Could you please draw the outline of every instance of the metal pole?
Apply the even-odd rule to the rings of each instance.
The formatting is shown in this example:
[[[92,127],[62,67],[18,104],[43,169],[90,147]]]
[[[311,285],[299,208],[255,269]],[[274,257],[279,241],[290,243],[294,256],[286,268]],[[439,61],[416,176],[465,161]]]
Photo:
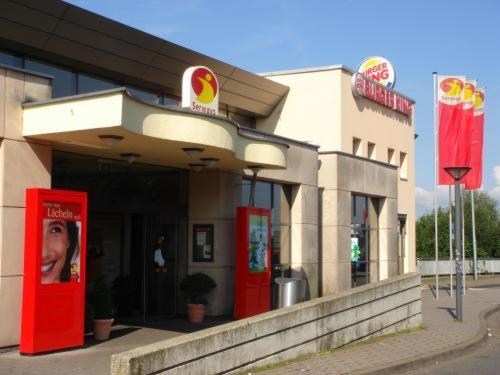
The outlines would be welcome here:
[[[477,246],[476,242],[475,221],[475,217],[474,196],[474,192],[475,191],[471,190],[471,211],[472,227],[473,247],[473,256],[474,276],[474,280],[477,280],[478,275],[477,274]]]
[[[461,204],[460,183],[459,181],[455,181],[455,237],[456,251],[455,255],[456,263],[456,287],[457,285],[456,294],[456,318],[458,321],[462,321],[462,277],[461,260],[462,234],[460,229],[462,224],[461,222],[462,216],[460,211],[462,206]]]
[[[452,234],[452,192],[451,185],[449,185],[449,257],[450,279],[450,295],[452,298],[453,294],[453,287],[452,268],[453,251]]]
[[[461,188],[461,195],[462,193],[461,200],[461,214],[462,220],[461,224],[462,238],[462,279],[463,277],[462,290],[462,291],[465,296],[466,283],[466,279],[465,277],[467,272],[466,268],[465,253],[465,227],[464,210],[465,190]]]
[[[434,161],[435,175],[434,198],[435,229],[435,275],[436,295],[436,299],[440,298],[439,297],[439,289],[438,266],[438,216],[437,199],[438,177],[438,146],[437,137],[438,133],[437,120],[437,92],[436,94],[437,86],[437,72],[433,72],[434,106],[434,148],[435,156]]]

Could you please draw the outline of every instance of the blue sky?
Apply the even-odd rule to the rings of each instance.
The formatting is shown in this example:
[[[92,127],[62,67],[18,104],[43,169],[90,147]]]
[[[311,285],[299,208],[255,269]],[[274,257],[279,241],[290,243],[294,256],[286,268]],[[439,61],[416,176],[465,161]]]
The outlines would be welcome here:
[[[416,144],[417,210],[420,214],[431,207],[434,176],[433,145],[433,102],[432,71],[445,75],[464,75],[479,80],[479,85],[487,86],[483,187],[500,200],[500,105],[500,75],[496,72],[500,58],[500,2],[492,0],[486,1],[378,1],[256,0],[252,1],[156,0],[72,0],[71,3],[144,31],[250,71],[259,72],[339,64],[355,68],[365,57],[379,54],[392,61],[396,68],[397,80],[395,89],[416,100],[416,131],[419,135]],[[444,189],[440,194],[440,201],[445,204],[448,189]]]

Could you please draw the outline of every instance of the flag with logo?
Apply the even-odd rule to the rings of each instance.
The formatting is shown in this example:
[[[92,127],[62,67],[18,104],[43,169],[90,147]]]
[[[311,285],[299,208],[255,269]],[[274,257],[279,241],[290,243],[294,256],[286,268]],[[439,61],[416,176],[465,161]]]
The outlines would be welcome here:
[[[463,113],[464,89],[466,81],[465,76],[438,76],[438,136],[439,158],[439,185],[450,185],[454,184],[454,180],[444,171],[444,167],[459,166],[462,158],[461,152],[464,152],[460,148],[461,142],[461,129]]]
[[[463,94],[462,115],[460,127],[458,134],[458,144],[457,165],[464,166],[469,166],[470,164],[471,134],[474,112],[475,91],[477,86],[477,81],[473,80],[466,80],[464,87]]]
[[[484,112],[485,88],[478,88],[475,92],[473,119],[471,129],[470,165],[471,169],[468,174],[464,178],[464,182],[467,190],[480,189],[482,182],[482,165],[483,143],[484,121]]]

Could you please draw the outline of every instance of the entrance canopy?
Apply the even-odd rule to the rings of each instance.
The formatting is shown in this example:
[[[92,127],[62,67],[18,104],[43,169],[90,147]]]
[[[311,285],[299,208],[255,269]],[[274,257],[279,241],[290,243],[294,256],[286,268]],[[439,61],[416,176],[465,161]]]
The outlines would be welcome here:
[[[251,165],[258,165],[268,169],[285,169],[287,162],[287,144],[277,137],[251,129],[241,127],[231,120],[223,117],[207,115],[187,110],[145,103],[131,96],[125,88],[23,104],[24,123],[23,128],[23,136],[52,143],[54,149],[109,158],[120,159],[127,154],[138,154],[137,162],[181,168],[189,168],[191,164],[201,164],[201,158],[214,158],[218,160],[214,167],[222,169],[243,169]],[[115,136],[116,144],[108,147],[101,136]],[[184,148],[197,148],[203,150],[197,155],[191,158]]]

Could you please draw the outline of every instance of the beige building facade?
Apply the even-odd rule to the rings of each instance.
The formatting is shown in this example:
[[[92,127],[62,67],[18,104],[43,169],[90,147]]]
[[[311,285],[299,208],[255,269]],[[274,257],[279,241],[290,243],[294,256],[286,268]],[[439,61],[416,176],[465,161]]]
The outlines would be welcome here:
[[[87,262],[87,289],[90,296],[94,279],[103,274],[117,296],[126,291],[130,299],[117,301],[119,319],[142,322],[167,318],[184,313],[185,299],[178,286],[184,275],[202,271],[214,279],[218,286],[209,294],[208,315],[231,316],[234,310],[236,253],[236,207],[248,205],[253,175],[249,167],[259,166],[255,188],[255,206],[271,209],[272,239],[272,276],[298,277],[306,280],[306,298],[310,299],[415,270],[414,145],[414,119],[365,98],[356,98],[351,91],[352,70],[341,66],[256,75],[60,1],[42,2],[25,0],[5,2],[6,16],[0,19],[0,234],[0,347],[19,344],[24,254],[25,189],[34,187],[86,191],[89,199]],[[203,65],[213,69],[220,84],[219,113],[216,117],[180,108],[182,72],[190,66]],[[201,261],[196,255],[193,232],[196,225],[213,226],[213,258]],[[166,262],[165,272],[157,274],[150,263],[159,248]],[[118,140],[114,145],[103,142],[110,134]],[[359,258],[353,261],[353,246],[358,248]],[[214,166],[203,163],[208,159],[217,161]],[[194,157],[185,150],[198,149]]]

